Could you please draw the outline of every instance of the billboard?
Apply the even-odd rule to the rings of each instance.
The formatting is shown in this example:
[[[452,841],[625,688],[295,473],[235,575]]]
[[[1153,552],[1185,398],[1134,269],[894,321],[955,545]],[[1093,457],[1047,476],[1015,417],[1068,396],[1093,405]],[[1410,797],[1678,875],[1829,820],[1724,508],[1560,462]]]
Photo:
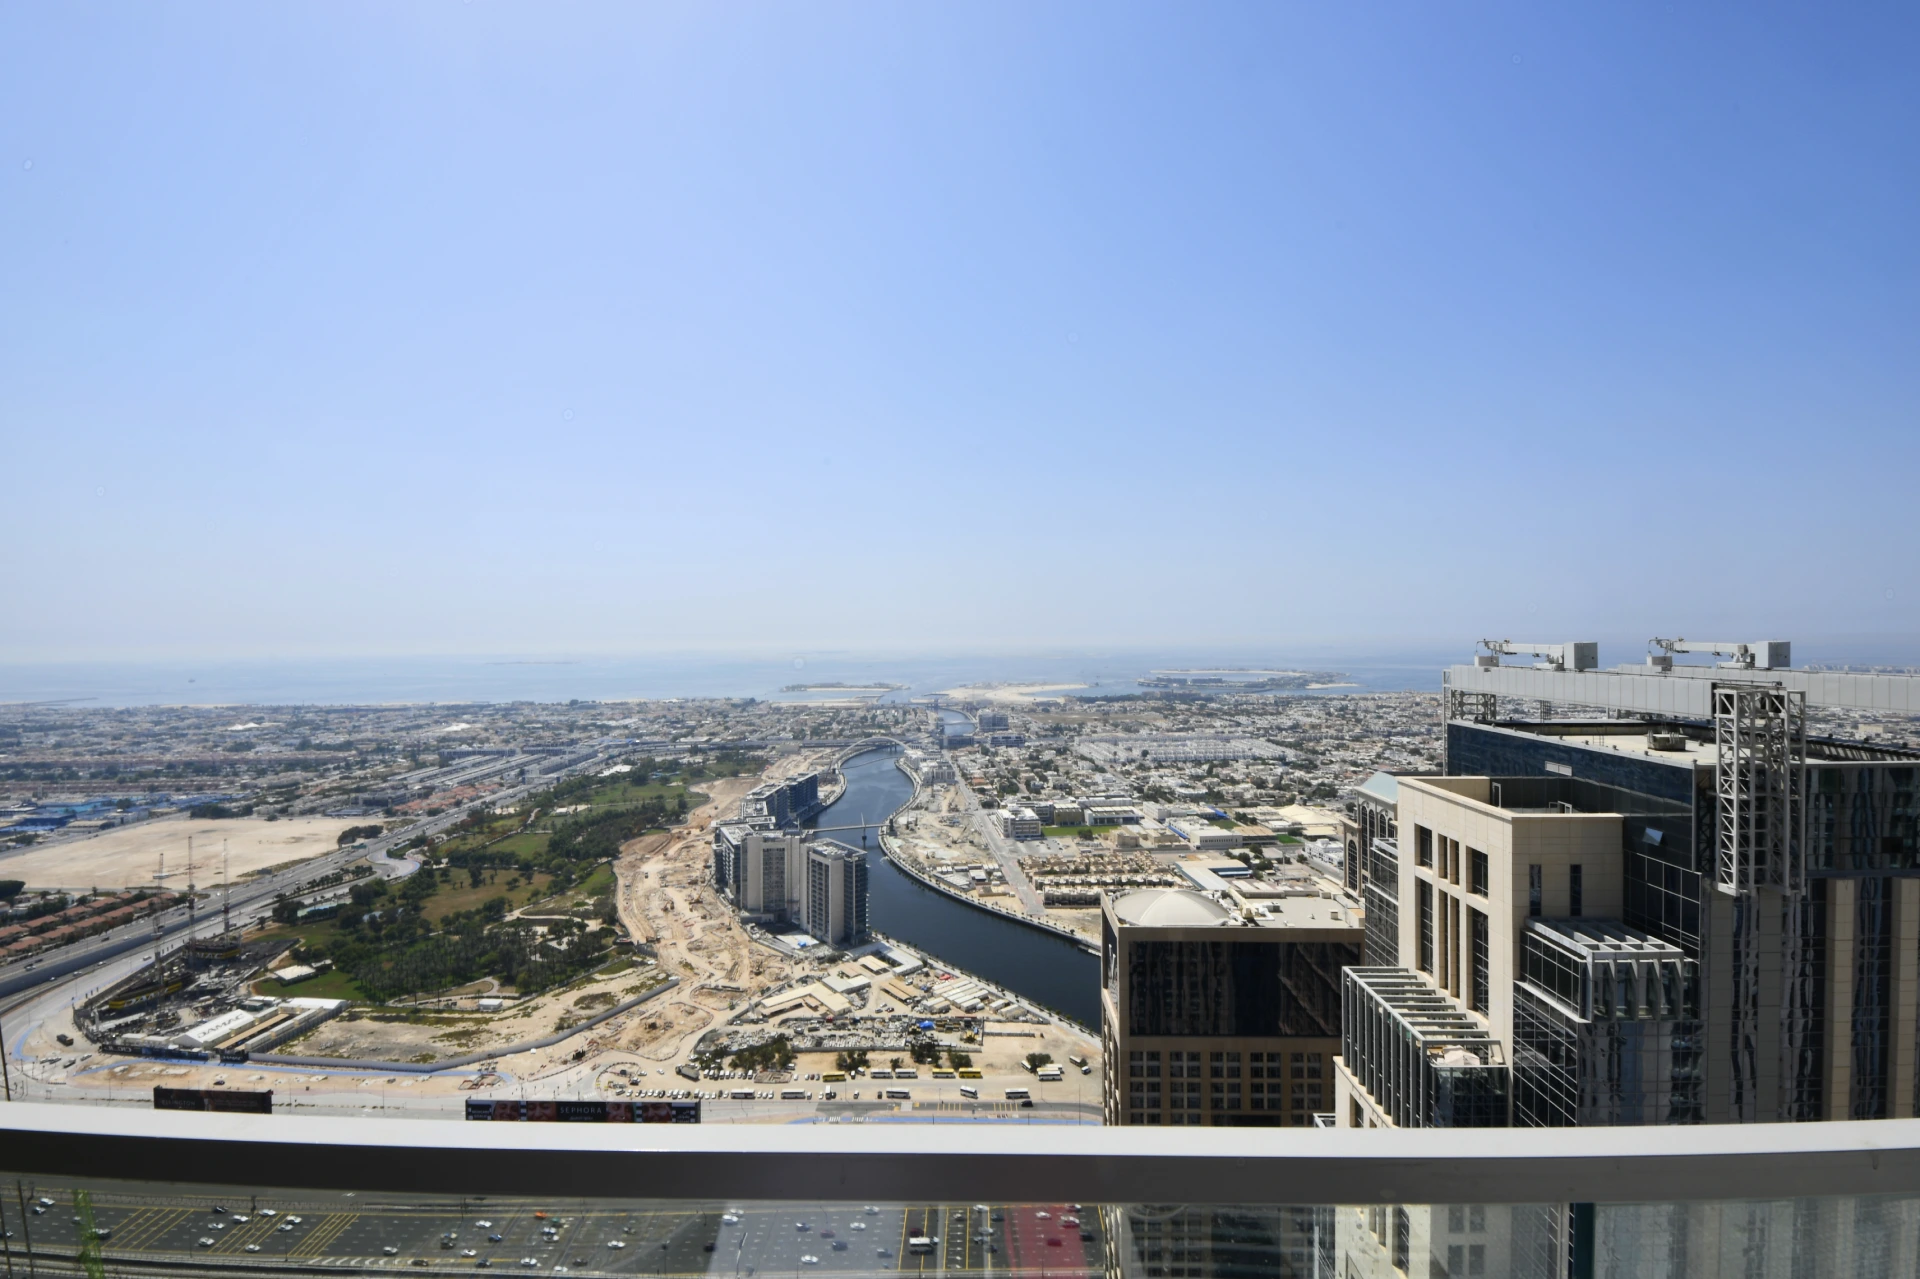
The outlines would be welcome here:
[[[272,1110],[273,1091],[247,1091],[223,1089],[196,1089],[155,1086],[153,1103],[155,1110],[178,1110],[270,1114]]]
[[[465,1104],[465,1117],[471,1121],[513,1121],[579,1123],[701,1123],[701,1104],[698,1100],[631,1102],[588,1100],[487,1100],[469,1099]]]

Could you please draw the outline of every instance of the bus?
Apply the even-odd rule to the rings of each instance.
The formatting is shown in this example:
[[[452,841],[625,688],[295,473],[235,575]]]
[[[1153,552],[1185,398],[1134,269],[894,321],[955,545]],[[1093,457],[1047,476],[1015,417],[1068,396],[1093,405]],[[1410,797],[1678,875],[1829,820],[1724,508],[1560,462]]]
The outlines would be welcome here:
[[[1068,1060],[1073,1066],[1084,1069],[1089,1065],[1087,1057],[1069,1054]]]
[[[934,1251],[934,1240],[925,1234],[914,1234],[908,1238],[908,1252],[918,1254],[928,1254]]]
[[[781,1090],[780,1097],[784,1100],[801,1100],[809,1098],[809,1093],[803,1089],[791,1088]]]
[[[1040,1068],[1036,1075],[1039,1080],[1045,1082],[1058,1082],[1063,1080],[1063,1069],[1057,1065],[1049,1065]]]
[[[889,1069],[873,1069],[868,1072],[871,1079],[889,1079],[893,1078],[893,1072]]]
[[[884,1092],[884,1098],[888,1100],[911,1100],[910,1090],[903,1088],[886,1088]]]
[[[1009,1100],[1022,1101],[1031,1099],[1031,1091],[1023,1086],[1005,1089],[1005,1097]]]
[[[979,1095],[979,1090],[977,1086],[961,1085],[959,1090],[962,1097],[968,1099],[978,1099]]]
[[[845,1072],[827,1072],[822,1074],[822,1082],[833,1083],[844,1082],[848,1079]]]
[[[974,1068],[960,1068],[957,1073],[959,1078],[964,1079],[978,1080],[983,1078],[983,1073],[980,1069]]]
[[[730,1098],[736,1100],[751,1100],[756,1098],[756,1091],[751,1089],[734,1089],[730,1091]]]

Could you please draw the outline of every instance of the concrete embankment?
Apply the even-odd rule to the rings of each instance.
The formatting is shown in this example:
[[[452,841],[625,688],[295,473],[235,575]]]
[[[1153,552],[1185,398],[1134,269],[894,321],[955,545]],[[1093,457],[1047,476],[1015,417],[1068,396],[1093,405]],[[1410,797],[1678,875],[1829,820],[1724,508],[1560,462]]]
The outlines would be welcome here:
[[[1100,948],[1083,935],[1063,926],[983,901],[928,872],[893,848],[887,833],[882,829],[879,835],[880,849],[892,864],[922,884],[967,905],[1072,941],[1089,953],[1098,956]],[[905,811],[919,798],[924,786],[923,780],[902,755],[895,765],[914,782],[914,795],[896,812]]]
[[[967,906],[1003,917],[1011,921],[1072,941],[1087,953],[1098,956],[1099,948],[1088,938],[1068,928],[981,900],[932,874],[893,848],[890,837],[883,831],[878,838],[882,852],[895,867],[925,886]]]

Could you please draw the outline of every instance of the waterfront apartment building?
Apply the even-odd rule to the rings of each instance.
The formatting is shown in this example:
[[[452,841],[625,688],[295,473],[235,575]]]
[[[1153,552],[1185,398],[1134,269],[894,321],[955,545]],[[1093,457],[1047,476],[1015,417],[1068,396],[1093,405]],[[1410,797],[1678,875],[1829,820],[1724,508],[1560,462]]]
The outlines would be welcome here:
[[[755,788],[741,801],[740,816],[743,820],[768,819],[776,827],[802,824],[818,814],[824,806],[820,797],[820,776],[817,771],[791,778],[763,784]]]
[[[797,928],[831,945],[855,945],[867,940],[869,925],[869,883],[865,852],[791,828],[779,829],[737,821],[718,824],[713,837],[713,881],[717,889],[747,918],[771,928]]]
[[[833,840],[813,840],[808,849],[806,863],[808,882],[804,925],[810,934],[829,945],[845,947],[864,943],[868,938],[868,869],[865,852]]]
[[[1358,861],[1365,901],[1392,901],[1394,911],[1369,910],[1368,967],[1346,974],[1337,1120],[1342,1124],[1563,1126],[1913,1117],[1920,1106],[1920,750],[1807,732],[1808,706],[1840,716],[1920,712],[1920,678],[1793,670],[1783,645],[1716,645],[1732,662],[1688,667],[1666,657],[1603,671],[1589,646],[1538,646],[1549,660],[1537,666],[1502,665],[1495,656],[1446,672],[1445,776],[1391,779],[1396,801],[1391,835],[1370,832],[1372,853]],[[1444,1072],[1477,1069],[1472,1089]],[[1435,1051],[1411,1056],[1408,1042],[1429,1043]]]
[[[1247,898],[1232,887],[1212,894],[1183,889],[1148,889],[1103,899],[1102,1034],[1106,1071],[1103,1094],[1107,1124],[1309,1127],[1330,1105],[1341,1030],[1340,973],[1360,961],[1365,922],[1355,900],[1332,881],[1318,881],[1311,892],[1276,898]]]

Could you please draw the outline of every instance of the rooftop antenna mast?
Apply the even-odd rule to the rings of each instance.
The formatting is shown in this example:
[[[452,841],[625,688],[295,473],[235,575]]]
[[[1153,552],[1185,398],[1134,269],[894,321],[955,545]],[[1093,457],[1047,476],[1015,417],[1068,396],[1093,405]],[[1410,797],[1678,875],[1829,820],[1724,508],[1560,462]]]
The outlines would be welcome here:
[[[227,841],[223,838],[223,871],[222,940],[226,941],[231,936],[231,919],[230,915],[231,895],[230,858],[227,848]]]
[[[160,951],[164,936],[161,910],[159,904],[161,899],[156,897],[155,908],[152,913],[154,949],[152,959],[157,964],[160,958]],[[158,864],[155,878],[157,887],[163,892],[166,874],[164,867],[164,847],[158,852]]]
[[[187,878],[187,905],[189,916],[189,925],[187,938],[190,942],[195,935],[197,920],[197,900],[195,894],[193,850],[193,837],[189,834],[188,839]]]

